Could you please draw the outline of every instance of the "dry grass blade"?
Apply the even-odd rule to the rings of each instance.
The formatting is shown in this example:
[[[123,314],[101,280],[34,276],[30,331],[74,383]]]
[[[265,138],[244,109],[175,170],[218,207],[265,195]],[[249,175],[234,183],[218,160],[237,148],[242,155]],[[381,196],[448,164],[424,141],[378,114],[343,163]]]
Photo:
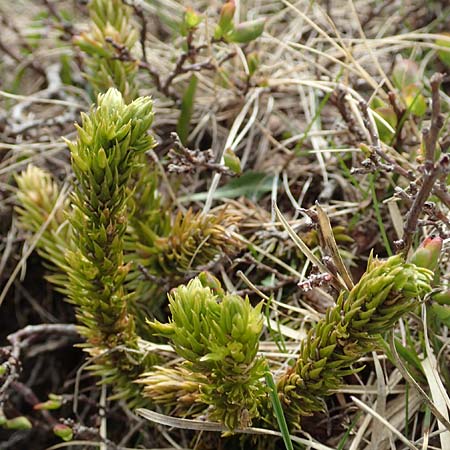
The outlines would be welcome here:
[[[329,273],[333,278],[336,282],[338,288],[347,290],[346,284],[340,276],[337,277],[330,273],[325,265],[317,258],[304,242],[297,234],[292,228],[288,222],[284,217],[280,211],[276,204],[273,205],[277,219],[279,220],[290,237],[297,246],[311,263],[318,267],[322,273]]]
[[[450,431],[450,421],[447,420],[436,407],[432,400],[431,400],[423,389],[411,375],[406,368],[403,363],[397,351],[395,346],[393,332],[390,335],[390,342],[389,340],[390,349],[393,355],[397,366],[400,371],[405,379],[418,391],[424,401],[438,420],[445,425],[446,429]]]
[[[351,396],[351,400],[359,407],[364,411],[369,414],[374,418],[379,421],[388,429],[411,450],[420,450],[402,434],[383,417],[381,416],[375,411],[371,408],[355,397]]]
[[[312,252],[304,242],[297,234],[290,225],[281,212],[276,204],[273,205],[277,219],[279,220],[290,237],[294,242],[297,246],[309,260],[323,272],[329,272],[325,266]]]
[[[449,420],[449,412],[447,406],[448,396],[443,385],[436,367],[432,362],[436,362],[435,357],[431,358],[428,356],[422,361],[422,365],[428,384],[433,401],[436,409],[439,410],[442,415],[445,419]],[[440,438],[442,450],[450,450],[450,429],[446,428],[445,424],[438,420],[438,427],[441,432],[439,436]]]
[[[438,364],[429,340],[427,327],[425,325],[424,330],[424,336],[427,356],[422,362],[422,366],[424,371],[435,407],[447,421],[448,424],[449,419],[450,399],[442,382],[438,369]],[[441,444],[442,450],[450,450],[450,428],[441,421],[438,422],[438,427],[441,432],[439,436]],[[426,309],[425,305],[422,305],[422,311],[423,323],[427,324],[426,315]]]
[[[213,432],[224,432],[228,431],[226,427],[220,423],[214,422],[190,419],[183,419],[169,416],[162,414],[143,408],[136,409],[137,414],[150,421],[162,425],[177,428]],[[261,435],[266,435],[281,438],[282,434],[276,431],[267,429],[252,427],[234,430],[235,433]],[[312,449],[319,450],[335,450],[312,439],[306,439],[291,435],[290,437],[292,441],[302,445],[305,445]]]
[[[349,272],[343,261],[336,243],[329,218],[317,201],[316,203],[316,208],[318,216],[319,226],[319,231],[324,241],[327,250],[330,254],[333,261],[338,270],[338,275],[342,278],[348,291],[354,287],[353,281]]]
[[[63,100],[43,98],[31,96],[27,96],[14,94],[0,90],[0,96],[16,100],[25,100],[28,102],[32,102],[45,104],[49,104],[65,106],[74,107],[83,110],[87,107],[86,106],[78,103]]]
[[[60,192],[59,196],[52,211],[49,215],[47,219],[43,224],[39,231],[34,235],[27,249],[19,262],[16,266],[4,287],[0,295],[0,306],[1,306],[7,294],[15,279],[24,266],[28,258],[34,250],[40,239],[42,235],[48,226],[54,218],[54,216],[67,197],[69,193],[70,187],[67,182],[62,188]]]

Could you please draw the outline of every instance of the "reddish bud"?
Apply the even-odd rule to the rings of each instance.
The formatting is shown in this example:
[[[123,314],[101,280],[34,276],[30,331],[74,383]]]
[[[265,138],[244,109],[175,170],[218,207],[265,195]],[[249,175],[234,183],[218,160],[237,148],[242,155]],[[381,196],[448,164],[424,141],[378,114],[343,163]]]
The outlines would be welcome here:
[[[234,28],[233,18],[236,10],[235,1],[231,0],[224,4],[221,10],[220,15],[219,21],[216,27],[214,35],[214,39],[220,39],[224,37],[231,32]]]
[[[224,30],[225,30],[224,25],[227,26],[232,22],[235,13],[236,7],[235,2],[234,0],[230,0],[225,4],[223,6],[220,13],[219,26]]]
[[[69,426],[62,424],[58,424],[53,427],[53,431],[55,435],[59,437],[64,441],[69,441],[73,439],[73,431]]]
[[[417,266],[425,268],[432,270],[436,269],[439,258],[442,248],[443,240],[439,237],[432,238],[430,237],[424,240],[420,246],[414,253],[412,256],[411,261],[413,263]]]
[[[33,407],[34,410],[55,410],[60,408],[61,406],[61,401],[59,400],[51,400],[51,399],[44,402],[35,404]]]

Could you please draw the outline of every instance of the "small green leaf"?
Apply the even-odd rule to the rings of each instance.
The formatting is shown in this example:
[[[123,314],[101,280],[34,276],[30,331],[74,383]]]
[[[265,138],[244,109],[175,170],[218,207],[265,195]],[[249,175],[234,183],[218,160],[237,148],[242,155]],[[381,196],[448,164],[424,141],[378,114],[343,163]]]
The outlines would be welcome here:
[[[440,59],[447,67],[450,67],[450,40],[438,39],[435,42],[437,46],[441,47],[448,48],[448,50],[443,50],[445,49],[439,50],[437,52]],[[442,33],[442,37],[450,38],[450,33]]]
[[[55,410],[60,408],[62,404],[60,400],[55,400],[50,399],[45,402],[39,403],[34,405],[33,409],[38,410]]]
[[[407,346],[407,347],[403,346],[399,339],[395,339],[395,345],[396,349],[402,360],[403,360],[423,373],[422,364],[416,352],[411,347]]]
[[[431,309],[433,313],[440,322],[447,327],[449,327],[450,325],[450,307],[447,305],[443,305],[435,303],[431,305]]]
[[[192,8],[187,8],[185,12],[184,19],[184,23],[187,29],[193,29],[197,27],[201,22],[203,19],[203,17],[195,12]]]
[[[251,52],[247,57],[247,63],[249,71],[249,75],[250,77],[254,75],[254,74],[257,70],[260,64],[259,54],[255,52]]]
[[[177,125],[177,132],[180,139],[183,145],[186,145],[189,133],[190,123],[194,106],[194,102],[198,81],[196,75],[192,75],[189,82],[188,86],[184,94],[182,99],[180,116]]]
[[[235,28],[225,39],[230,42],[239,43],[243,44],[248,43],[258,38],[263,33],[265,24],[265,19],[259,19],[247,22],[244,22],[235,27]]]
[[[407,107],[411,112],[413,114],[418,117],[422,117],[426,113],[427,109],[427,104],[425,99],[421,92],[420,88],[415,84],[411,84],[404,87],[401,92],[403,98]]]
[[[432,299],[441,305],[450,305],[450,292],[449,290],[445,290],[445,291],[438,292],[433,294],[432,297]]]
[[[108,162],[105,150],[102,148],[100,148],[98,152],[97,162],[99,167],[102,169],[106,169],[104,168],[106,167]]]
[[[15,418],[7,420],[4,424],[4,427],[8,429],[20,430],[24,430],[31,429],[32,425],[28,418],[24,416],[20,416]]]
[[[240,161],[239,157],[235,154],[231,148],[227,148],[224,153],[224,162],[225,166],[229,168],[232,172],[236,174],[240,174],[242,170],[241,169]]]
[[[372,109],[380,108],[381,107],[385,107],[387,106],[385,102],[381,99],[379,97],[375,96],[372,100],[370,105]]]

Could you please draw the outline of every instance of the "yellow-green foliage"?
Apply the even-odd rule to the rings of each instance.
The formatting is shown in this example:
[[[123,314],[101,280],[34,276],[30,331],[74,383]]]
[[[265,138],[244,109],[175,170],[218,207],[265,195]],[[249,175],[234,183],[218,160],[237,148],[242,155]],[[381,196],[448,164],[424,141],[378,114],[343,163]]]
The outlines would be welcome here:
[[[278,381],[277,389],[290,422],[299,427],[301,415],[308,415],[324,409],[323,397],[329,395],[342,384],[344,376],[358,371],[351,367],[365,354],[376,348],[378,335],[391,329],[399,318],[416,307],[419,298],[431,290],[430,284],[434,274],[430,270],[405,262],[399,254],[384,261],[370,260],[366,272],[356,286],[349,292],[343,291],[337,301],[336,305],[328,310],[325,317],[313,328],[309,331],[307,338],[301,342],[298,360],[294,366],[283,376]]]
[[[87,55],[86,59],[87,71],[86,76],[96,93],[106,92],[109,87],[116,87],[122,94],[127,103],[136,97],[137,89],[134,81],[138,68],[138,62],[129,58],[125,61],[117,57],[121,48],[125,49],[128,55],[130,55],[138,39],[139,33],[132,20],[132,8],[124,4],[122,0],[91,0],[89,7],[91,22],[89,31],[75,38],[75,42]]]
[[[165,397],[171,402],[190,393],[189,401],[194,398],[197,403],[202,403],[211,407],[209,414],[210,419],[223,422],[230,430],[250,425],[252,420],[258,417],[260,404],[266,397],[266,390],[261,379],[264,373],[266,362],[257,353],[263,325],[262,303],[253,309],[248,300],[237,295],[221,293],[201,284],[202,277],[191,280],[186,286],[179,286],[169,295],[170,309],[172,317],[169,323],[152,322],[151,326],[155,332],[169,338],[178,354],[186,360],[180,368],[175,368],[176,372],[147,374],[143,381],[147,386],[145,392],[155,400],[161,401]],[[189,389],[192,384],[184,385],[179,383],[172,388],[167,389],[167,377],[172,378],[186,370],[190,372],[186,381],[197,381],[198,393]]]
[[[237,218],[223,209],[215,215],[211,214],[195,213],[191,209],[184,214],[179,212],[175,218],[169,232],[158,236],[152,228],[142,221],[134,223],[137,244],[136,249],[137,258],[151,274],[165,276],[183,276],[199,267],[205,266],[212,262],[218,254],[223,254],[234,251],[239,245],[236,239],[231,236],[230,231],[237,222]]]
[[[87,339],[92,354],[99,354],[107,349],[111,352],[92,368],[103,377],[105,382],[114,383],[119,396],[129,398],[137,397],[140,389],[131,382],[146,368],[146,359],[138,352],[138,337],[135,332],[133,315],[129,313],[128,305],[132,293],[127,292],[125,282],[130,266],[124,263],[123,240],[127,227],[128,185],[140,155],[153,146],[153,137],[146,132],[153,121],[152,103],[149,97],[142,97],[127,105],[119,91],[111,88],[105,95],[99,95],[98,106],[82,116],[82,125],[78,127],[78,139],[74,142],[68,142],[72,158],[72,166],[77,180],[72,198],[72,208],[70,219],[74,235],[74,249],[66,254],[69,265],[69,300],[77,306],[77,318],[82,325],[81,332]]]
[[[67,278],[65,274],[68,270],[65,254],[72,244],[72,231],[66,217],[69,200],[65,198],[60,198],[61,193],[57,184],[49,173],[33,165],[29,165],[26,170],[16,177],[18,187],[17,200],[19,205],[16,209],[19,215],[19,223],[21,227],[33,233],[42,232],[37,244],[37,249],[40,255],[45,258],[53,274],[48,278],[64,292],[67,286]]]
[[[90,114],[82,116],[82,126],[78,128],[78,138],[76,142],[68,142],[72,157],[72,165],[77,181],[73,195],[70,221],[74,231],[76,250],[69,253],[68,260],[71,267],[70,274],[70,300],[79,305],[78,318],[86,326],[85,333],[93,342],[113,347],[120,342],[126,342],[133,334],[133,319],[127,315],[127,295],[123,286],[129,267],[123,262],[123,239],[127,224],[127,187],[138,156],[153,146],[153,138],[146,133],[153,119],[151,99],[143,97],[126,106],[121,93],[111,88],[106,94],[99,96],[98,105]]]

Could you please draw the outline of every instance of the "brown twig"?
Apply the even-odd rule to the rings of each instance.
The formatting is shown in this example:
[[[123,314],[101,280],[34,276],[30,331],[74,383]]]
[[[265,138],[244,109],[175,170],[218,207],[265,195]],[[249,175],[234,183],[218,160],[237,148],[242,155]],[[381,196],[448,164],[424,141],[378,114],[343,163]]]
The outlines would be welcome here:
[[[73,25],[65,20],[58,11],[53,3],[49,0],[42,0],[44,5],[46,6],[51,16],[53,16],[57,21],[61,29],[68,35],[65,39],[69,40],[75,35],[75,31]]]
[[[370,158],[374,164],[374,167],[378,168],[381,167],[386,170],[394,172],[405,177],[411,181],[415,178],[413,174],[406,170],[396,162],[394,158],[384,152],[379,138],[378,133],[372,120],[370,120],[368,109],[369,109],[367,102],[360,102],[359,104],[365,126],[369,133],[371,141],[370,149],[373,151]],[[386,166],[381,160],[386,161],[390,166]]]
[[[445,205],[450,208],[450,196],[445,183],[440,182],[442,177],[450,171],[450,159],[448,155],[443,155],[436,163],[436,150],[439,132],[443,125],[443,117],[440,111],[440,102],[439,91],[444,75],[440,74],[434,74],[430,81],[432,92],[432,113],[430,129],[423,130],[423,139],[425,150],[425,162],[421,168],[422,178],[418,180],[416,174],[411,170],[407,170],[383,150],[378,134],[369,116],[367,103],[361,101],[360,106],[363,119],[371,139],[370,149],[373,153],[369,159],[370,165],[369,170],[378,169],[382,163],[382,159],[390,165],[384,168],[404,177],[417,187],[416,194],[412,198],[412,203],[404,227],[404,238],[395,242],[396,247],[406,255],[411,247],[413,237],[418,225],[420,215],[431,193],[435,193]]]
[[[0,410],[3,406],[7,399],[9,389],[19,376],[21,368],[20,365],[20,358],[22,350],[27,347],[36,339],[48,334],[53,335],[57,334],[61,335],[78,336],[78,331],[76,326],[72,324],[41,324],[37,325],[29,325],[22,329],[8,336],[7,340],[12,344],[8,347],[1,349],[6,361],[3,363],[6,367],[6,374],[2,377],[6,378],[0,388]]]
[[[193,45],[194,34],[194,30],[190,30],[186,38],[186,43],[187,49],[178,58],[174,67],[165,80],[163,80],[158,72],[154,70],[148,62],[144,52],[142,60],[135,59],[126,47],[114,41],[111,37],[107,37],[106,41],[112,45],[117,53],[116,58],[122,61],[132,62],[136,62],[139,68],[147,71],[154,83],[157,90],[167,97],[172,99],[177,103],[181,100],[175,91],[173,91],[172,86],[175,79],[181,75],[194,72],[199,72],[204,70],[209,71],[215,70],[231,58],[235,56],[236,52],[232,51],[223,56],[220,60],[215,63],[210,59],[200,62],[196,62],[199,53],[207,47],[205,44],[197,46]]]
[[[404,227],[404,238],[397,244],[404,254],[407,255],[412,244],[412,240],[417,227],[418,221],[423,209],[424,205],[431,193],[438,179],[444,174],[449,173],[450,163],[450,159],[448,155],[443,155],[437,163],[436,161],[436,153],[439,132],[443,125],[443,117],[440,110],[440,95],[439,91],[443,78],[443,74],[438,73],[433,75],[430,81],[432,93],[432,112],[430,129],[423,129],[423,140],[425,148],[425,159],[422,170],[423,174],[422,182],[419,191],[414,200],[406,219]]]
[[[133,2],[129,4],[127,0],[123,0],[125,4],[126,4],[132,7],[135,13],[139,18],[141,25],[140,41],[142,53],[142,61],[147,64],[148,64],[147,54],[146,47],[147,25],[147,21],[144,14],[142,7],[138,5]]]
[[[393,92],[389,92],[388,97],[389,101],[396,116],[397,120],[397,125],[395,130],[395,134],[391,141],[393,147],[396,148],[401,147],[402,143],[402,132],[407,116],[407,110],[403,107],[398,105],[397,99],[397,95]]]
[[[335,90],[330,97],[330,101],[338,110],[347,125],[350,132],[354,138],[354,142],[362,142],[364,139],[364,135],[359,127],[350,111],[347,103],[345,98],[346,94],[346,90],[339,86]]]
[[[180,55],[176,63],[174,68],[165,81],[162,86],[162,91],[165,93],[169,91],[169,88],[173,81],[179,74],[183,73],[184,65],[186,61],[190,60],[194,62],[197,55],[197,50],[193,43],[194,33],[191,29],[186,36],[186,44],[187,48],[185,52]]]
[[[397,174],[405,178],[411,182],[420,184],[423,180],[417,180],[417,175],[411,170],[407,170],[400,165],[396,160],[385,152],[382,147],[376,130],[373,126],[373,122],[369,119],[368,106],[366,102],[360,102],[360,108],[365,125],[371,138],[371,143],[370,148],[377,158],[374,158],[371,170],[379,168],[382,159],[390,165],[384,167],[384,168]],[[432,187],[432,192],[450,209],[450,194],[447,190],[447,185],[437,182]]]
[[[230,176],[236,175],[229,169],[223,165],[215,162],[215,157],[213,153],[210,149],[204,151],[187,149],[182,143],[176,133],[171,133],[172,144],[174,148],[169,151],[168,156],[171,161],[168,167],[168,172],[183,173],[191,173],[203,167],[209,170],[217,171]]]

